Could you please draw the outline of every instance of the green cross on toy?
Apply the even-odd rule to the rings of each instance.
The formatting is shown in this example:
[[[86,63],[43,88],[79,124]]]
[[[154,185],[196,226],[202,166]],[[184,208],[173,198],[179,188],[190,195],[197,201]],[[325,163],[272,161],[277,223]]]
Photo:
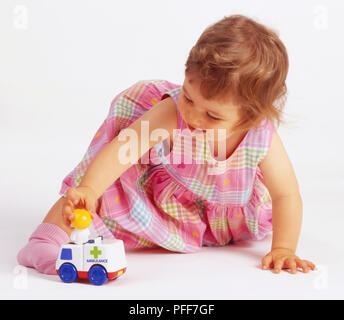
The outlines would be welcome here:
[[[102,252],[100,249],[98,252],[98,249],[96,245],[93,249],[93,250],[90,251],[90,254],[93,255],[96,260],[98,257],[99,254],[100,256]]]

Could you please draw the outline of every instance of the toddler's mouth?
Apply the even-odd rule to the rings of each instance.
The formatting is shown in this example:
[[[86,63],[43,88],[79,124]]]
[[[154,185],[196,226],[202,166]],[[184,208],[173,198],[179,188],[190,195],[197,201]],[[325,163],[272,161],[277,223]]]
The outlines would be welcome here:
[[[197,129],[191,126],[192,125],[187,124],[187,125],[191,131],[193,131]],[[200,131],[201,131],[205,133],[207,131],[199,128],[197,128],[199,132]]]

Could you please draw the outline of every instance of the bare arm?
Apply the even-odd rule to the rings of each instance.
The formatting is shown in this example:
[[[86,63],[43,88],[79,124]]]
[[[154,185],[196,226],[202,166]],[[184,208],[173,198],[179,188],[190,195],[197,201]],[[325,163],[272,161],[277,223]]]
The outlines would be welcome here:
[[[267,268],[273,263],[276,273],[285,266],[290,269],[295,274],[297,267],[303,268],[306,273],[309,267],[314,268],[313,264],[305,260],[302,260],[295,256],[296,249],[302,224],[302,199],[300,194],[299,187],[292,164],[279,136],[275,131],[269,152],[259,165],[264,179],[264,183],[269,191],[272,201],[272,215],[273,235],[271,251],[263,260],[263,267]]]
[[[173,138],[173,129],[176,128],[177,119],[176,108],[172,98],[167,98],[155,104],[155,105],[143,115],[129,126],[121,131],[115,138],[98,153],[89,166],[80,184],[80,187],[88,187],[92,189],[98,199],[111,184],[121,176],[121,174],[131,167],[135,163],[153,146],[159,142],[154,140],[150,139],[152,131],[162,129],[161,133],[166,133]],[[148,136],[141,132],[141,121],[148,121],[149,125]],[[121,141],[123,136],[129,136],[129,140]],[[131,148],[129,150],[129,143]]]
[[[281,247],[289,248],[295,252],[302,223],[302,201],[297,180],[290,160],[278,134],[275,132],[272,140],[270,149],[265,158],[261,161],[260,166],[264,179],[264,183],[268,189],[272,200],[273,221],[273,235],[272,248]]]

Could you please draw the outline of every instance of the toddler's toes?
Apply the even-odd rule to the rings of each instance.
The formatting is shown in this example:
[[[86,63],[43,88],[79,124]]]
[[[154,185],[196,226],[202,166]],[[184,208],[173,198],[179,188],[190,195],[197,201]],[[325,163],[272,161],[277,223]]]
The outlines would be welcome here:
[[[30,241],[25,247],[20,250],[17,256],[18,263],[24,266],[34,268],[38,271],[42,273],[49,274],[56,274],[55,266],[57,257],[58,256],[59,248],[56,244],[43,242]]]
[[[36,265],[36,269],[40,272],[46,274],[52,275],[56,275],[56,257],[55,259],[46,261],[44,263],[40,263]]]
[[[61,245],[69,242],[69,238],[68,234],[56,225],[48,223],[41,223],[33,233],[25,247],[20,250],[17,256],[18,263],[24,266],[37,269],[39,272],[47,274],[56,274],[55,266],[59,251]]]
[[[18,252],[17,257],[17,261],[20,265],[28,267],[31,267],[31,263],[29,261],[29,257],[27,253],[26,246],[25,246]]]

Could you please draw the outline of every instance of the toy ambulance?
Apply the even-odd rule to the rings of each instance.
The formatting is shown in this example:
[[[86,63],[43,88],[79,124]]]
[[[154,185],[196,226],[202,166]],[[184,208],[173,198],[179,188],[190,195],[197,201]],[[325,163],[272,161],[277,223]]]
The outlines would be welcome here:
[[[123,241],[118,239],[102,239],[102,237],[96,237],[98,238],[88,240],[87,242],[82,244],[74,243],[69,243],[62,246],[59,252],[58,258],[56,262],[56,271],[63,282],[70,283],[74,282],[77,278],[82,279],[88,279],[95,285],[102,285],[108,280],[115,279],[125,272],[127,266]]]

